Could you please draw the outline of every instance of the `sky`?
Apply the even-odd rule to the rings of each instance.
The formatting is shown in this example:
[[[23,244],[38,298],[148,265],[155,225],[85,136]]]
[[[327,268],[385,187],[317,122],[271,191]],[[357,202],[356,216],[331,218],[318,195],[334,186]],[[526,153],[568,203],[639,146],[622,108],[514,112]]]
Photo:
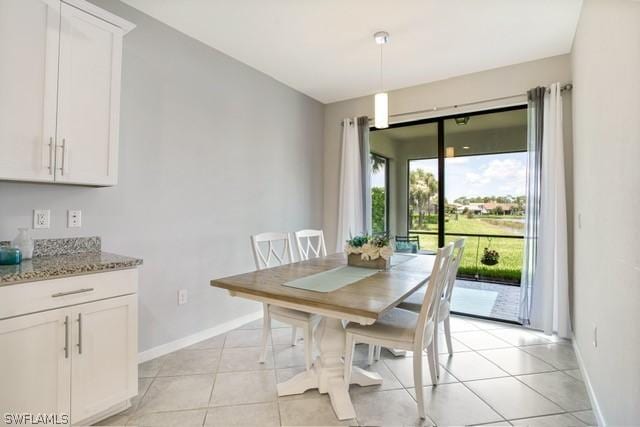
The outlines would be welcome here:
[[[446,182],[445,193],[447,200],[451,202],[460,197],[487,196],[504,196],[508,195],[517,196],[525,194],[526,178],[527,152],[517,153],[486,155],[449,158],[445,159]],[[437,159],[411,161],[410,166],[412,170],[420,168],[432,173],[437,177]],[[378,173],[372,175],[372,186],[384,186],[384,173]]]

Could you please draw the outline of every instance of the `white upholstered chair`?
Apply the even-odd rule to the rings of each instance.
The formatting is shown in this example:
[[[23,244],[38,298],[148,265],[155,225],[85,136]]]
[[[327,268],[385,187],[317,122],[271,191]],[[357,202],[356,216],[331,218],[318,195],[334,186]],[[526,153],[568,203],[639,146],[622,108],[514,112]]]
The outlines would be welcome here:
[[[310,370],[312,363],[312,337],[313,325],[317,320],[317,316],[304,312],[264,303],[263,308],[264,313],[261,346],[260,362],[264,364],[269,339],[271,334],[271,320],[274,319],[292,326],[292,345],[296,345],[296,334],[297,328],[302,328],[305,348],[305,360],[306,368]],[[289,233],[280,233],[268,232],[251,236],[251,240],[256,268],[259,270],[293,262],[292,242]]]
[[[465,239],[458,239],[453,244],[453,251],[448,271],[444,290],[441,295],[437,317],[439,322],[443,322],[446,343],[449,354],[453,354],[451,337],[450,322],[450,311],[451,299],[459,266],[464,253]],[[404,301],[397,307],[415,312],[420,312],[425,295],[425,289],[421,288]],[[439,376],[439,366],[436,374]],[[435,345],[436,349],[438,345],[436,341]]]
[[[301,230],[294,233],[300,258],[301,261],[313,258],[327,255],[326,247],[322,230],[304,229],[306,230]]]
[[[427,284],[425,297],[419,313],[398,308],[394,308],[384,314],[372,325],[364,325],[349,323],[346,328],[345,367],[344,375],[347,388],[350,381],[353,355],[356,343],[361,343],[413,351],[413,373],[418,411],[420,418],[425,418],[422,377],[423,363],[422,351],[427,349],[427,357],[430,369],[431,379],[433,386],[437,384],[436,368],[438,364],[438,355],[433,346],[436,338],[438,303],[446,282],[447,273],[454,245],[450,244],[438,250],[431,275]]]

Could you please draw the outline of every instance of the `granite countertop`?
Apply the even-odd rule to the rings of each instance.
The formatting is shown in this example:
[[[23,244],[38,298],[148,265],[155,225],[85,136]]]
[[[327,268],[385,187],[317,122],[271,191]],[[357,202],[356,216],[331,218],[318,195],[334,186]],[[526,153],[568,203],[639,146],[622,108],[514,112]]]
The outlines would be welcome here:
[[[133,258],[104,252],[89,252],[85,253],[37,257],[24,261],[18,265],[0,265],[0,287],[14,284],[59,278],[121,269],[132,268],[142,264],[142,259]]]
[[[101,251],[101,244],[99,236],[90,238],[54,239],[44,239],[35,241],[34,257],[29,260],[24,260],[20,265],[0,265],[0,287],[15,284],[74,276],[136,267],[143,263],[142,259],[123,256]]]

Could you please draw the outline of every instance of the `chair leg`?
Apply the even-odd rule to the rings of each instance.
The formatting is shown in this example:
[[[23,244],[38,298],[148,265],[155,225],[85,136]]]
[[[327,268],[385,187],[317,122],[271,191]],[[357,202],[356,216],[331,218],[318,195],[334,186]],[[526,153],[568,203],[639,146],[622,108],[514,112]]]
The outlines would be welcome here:
[[[265,363],[268,343],[271,333],[271,320],[268,305],[264,303],[263,308],[264,313],[263,316],[263,327],[261,341],[261,351],[259,359],[259,363]]]
[[[447,316],[444,321],[444,331],[446,342],[447,348],[450,355],[453,355],[452,346],[451,334],[450,325],[450,318],[451,317]]]
[[[354,336],[348,333],[346,335],[345,349],[344,364],[344,380],[347,391],[349,390],[352,368],[352,364],[353,354],[355,350],[355,343]],[[372,349],[374,346],[370,344],[368,348]],[[371,349],[369,353],[371,354]]]
[[[428,349],[427,359],[429,364],[429,368],[431,380],[433,385],[435,386],[438,384],[437,369],[437,356],[434,357],[433,347]],[[414,354],[414,358],[415,360],[415,356]]]
[[[434,364],[433,364],[435,371],[435,377],[439,379],[440,373],[439,368],[439,364],[437,363],[439,351],[439,329],[437,323],[434,327],[434,333],[433,333],[430,345],[427,348],[427,350],[429,357],[434,359]]]
[[[424,399],[423,392],[424,392],[422,378],[422,370],[423,366],[422,357],[420,357],[420,351],[414,353],[413,362],[413,371],[414,381],[418,411],[419,417],[424,420],[425,416],[424,403]]]
[[[432,340],[432,342],[427,351],[429,357],[433,359],[432,365],[431,363],[430,366],[434,366],[436,379],[437,378],[438,380],[440,376],[440,367],[438,361],[439,348],[438,347],[435,340]]]
[[[375,349],[375,360],[378,361],[380,360],[381,352],[381,350],[382,346],[378,345],[377,345]]]
[[[291,343],[292,346],[296,346],[297,331],[297,327],[296,326],[292,326]]]
[[[375,345],[371,344],[369,344],[368,347],[368,354],[367,361],[368,365],[372,365],[373,363],[374,353],[375,349]]]
[[[303,330],[304,334],[305,360],[306,368],[308,370],[312,369],[311,368],[313,363],[312,354],[313,356],[313,345],[312,347],[313,339],[313,326],[309,322]]]

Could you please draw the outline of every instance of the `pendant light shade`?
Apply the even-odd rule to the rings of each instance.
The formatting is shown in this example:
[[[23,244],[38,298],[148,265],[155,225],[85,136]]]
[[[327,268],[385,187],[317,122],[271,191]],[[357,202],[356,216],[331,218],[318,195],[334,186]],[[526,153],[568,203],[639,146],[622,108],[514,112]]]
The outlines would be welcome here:
[[[388,94],[385,92],[375,94],[374,100],[375,112],[374,126],[379,129],[388,128]]]
[[[383,31],[380,31],[374,34],[374,40],[380,47],[380,92],[375,94],[374,101],[374,111],[375,115],[374,122],[374,126],[379,129],[388,128],[389,124],[388,121],[389,117],[388,110],[388,95],[383,88],[383,64],[382,49],[384,44],[388,43],[389,39],[389,34]]]

